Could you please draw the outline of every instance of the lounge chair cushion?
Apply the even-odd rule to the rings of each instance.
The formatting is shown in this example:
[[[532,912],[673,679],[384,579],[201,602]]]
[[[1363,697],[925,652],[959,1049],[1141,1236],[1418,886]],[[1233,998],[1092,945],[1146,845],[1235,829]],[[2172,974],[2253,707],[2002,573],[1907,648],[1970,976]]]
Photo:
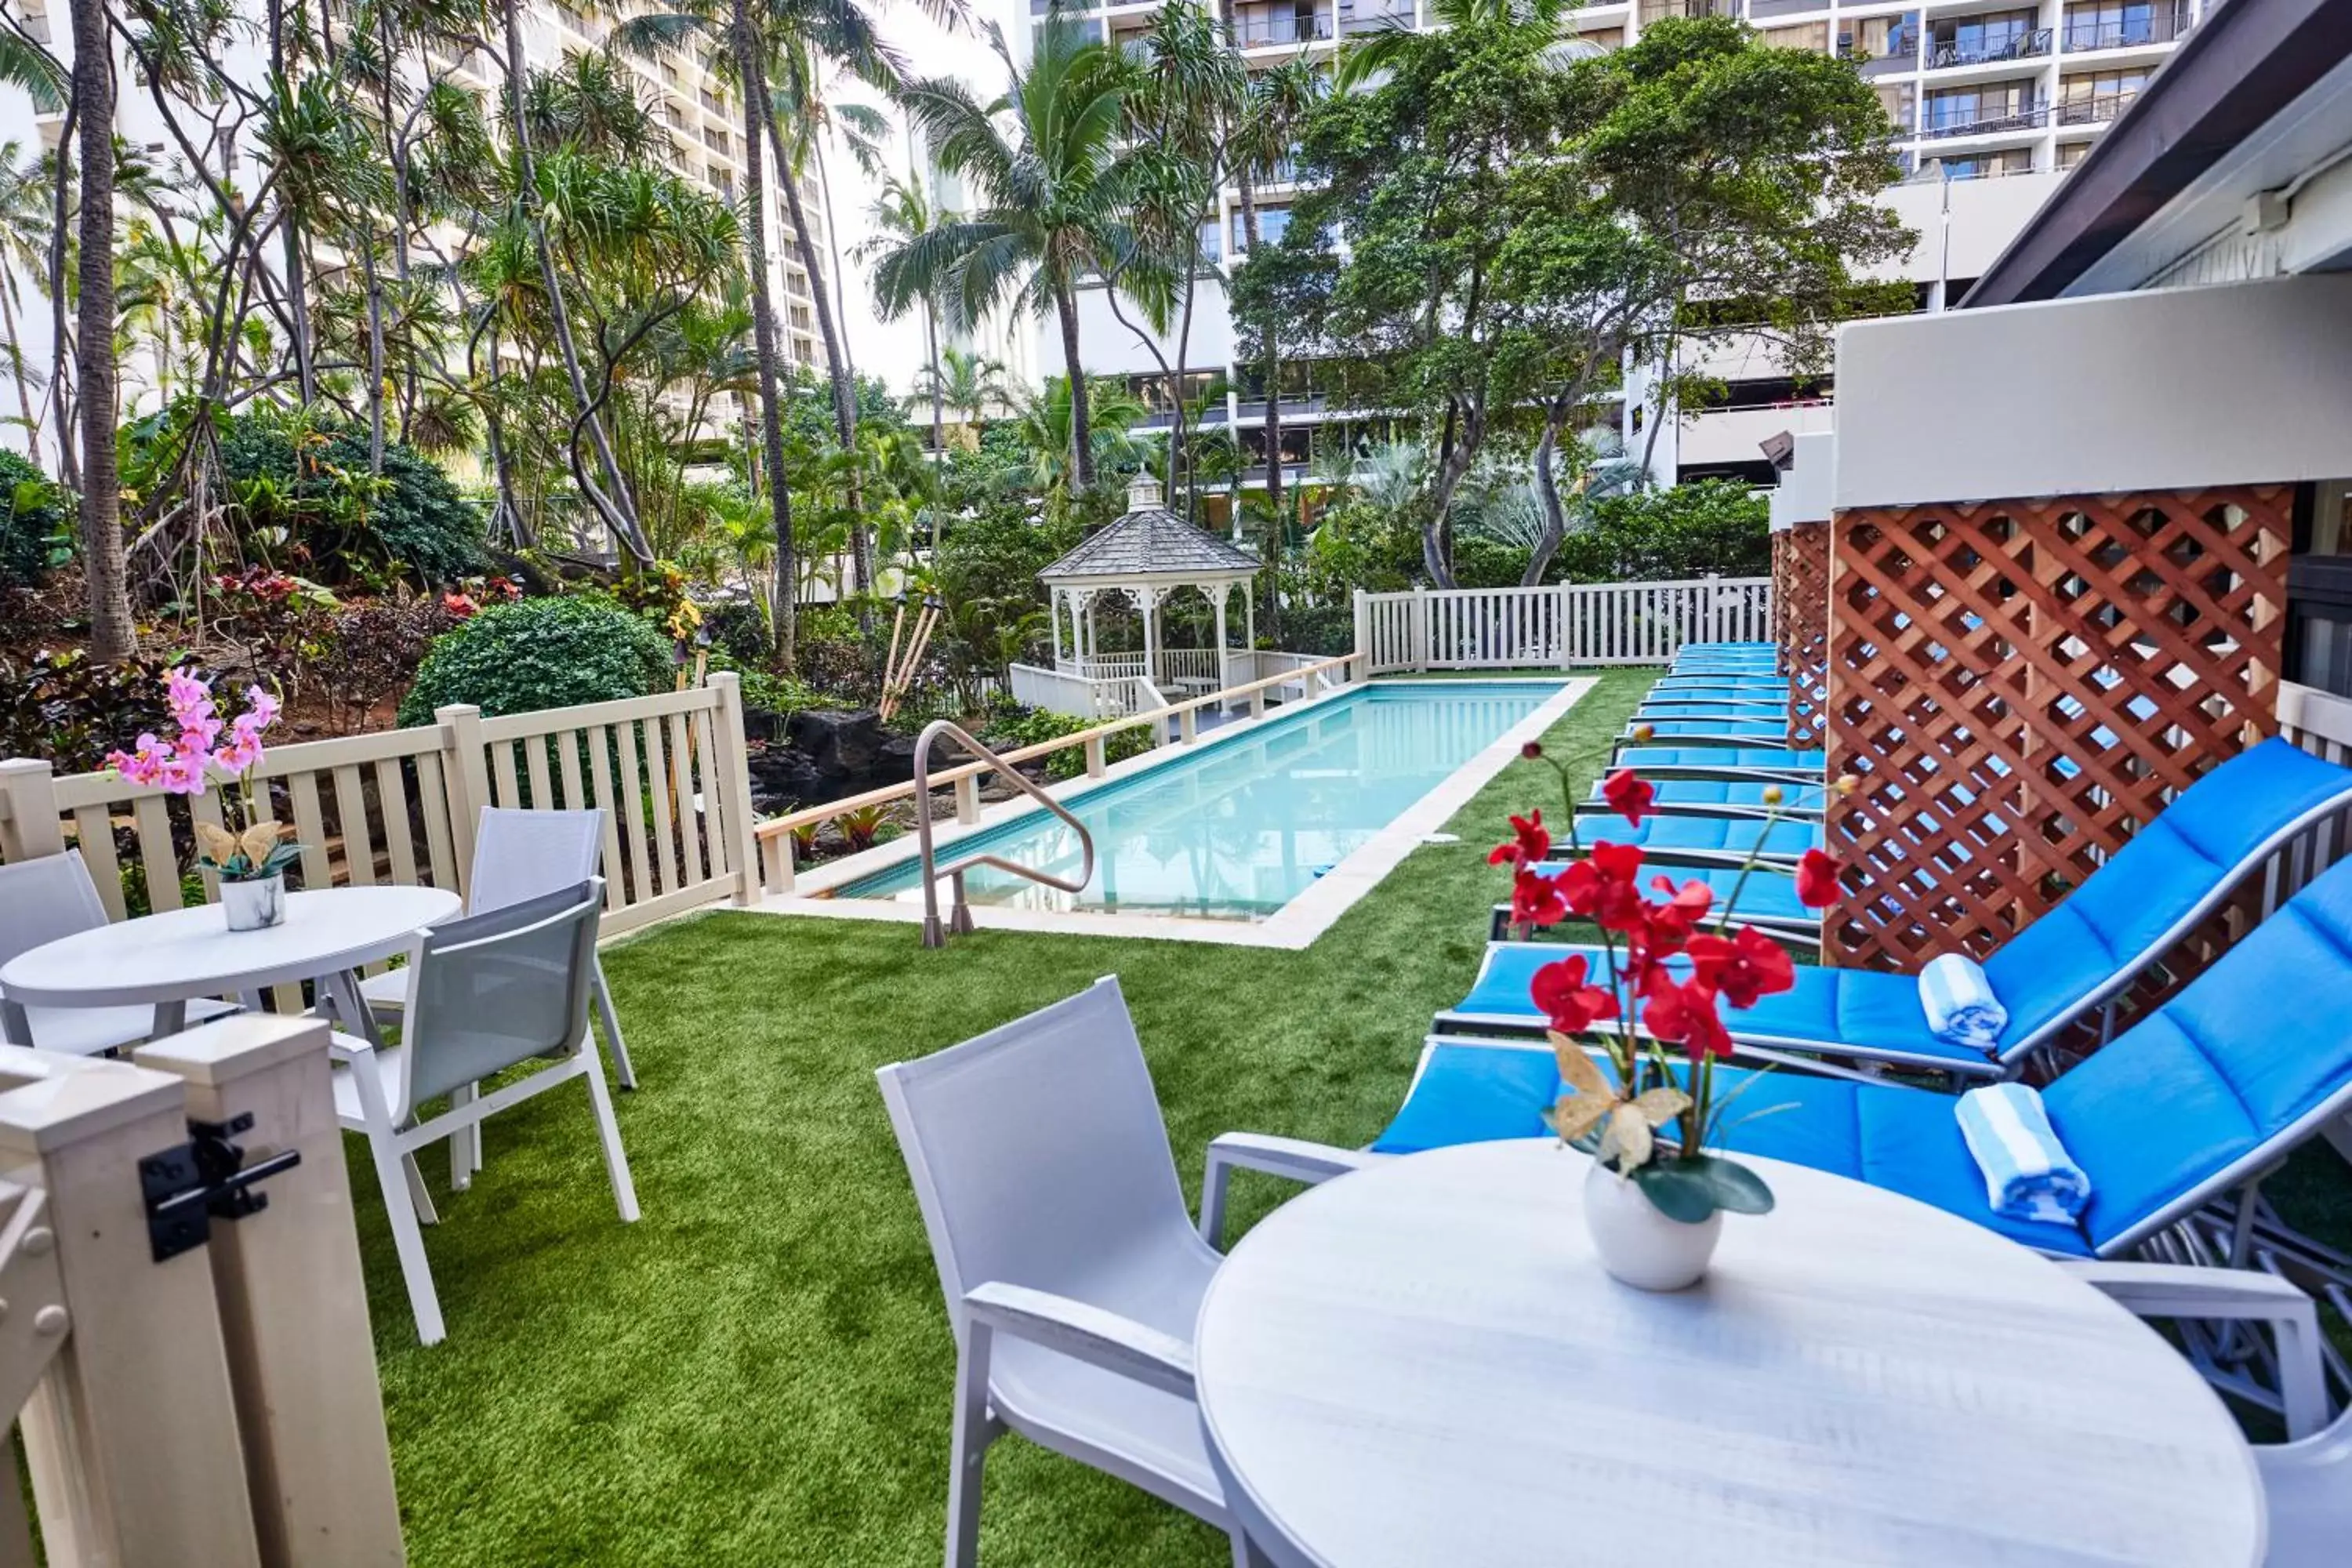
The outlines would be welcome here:
[[[1996,1214],[1986,1204],[1983,1178],[1958,1130],[1952,1097],[1906,1086],[1865,1084],[1782,1070],[1759,1076],[1745,1069],[1717,1068],[1717,1095],[1739,1094],[1727,1110],[1726,1149],[1798,1163],[1865,1182],[1954,1213],[2035,1247],[2073,1256],[2088,1256],[2092,1246],[2075,1226],[2013,1219]],[[1541,1113],[1561,1092],[1558,1071],[1547,1048],[1439,1038],[1433,1042],[1404,1106],[1372,1147],[1377,1152],[1407,1153],[1456,1143],[1545,1135]]]
[[[1614,763],[1641,773],[1652,769],[1706,769],[1717,772],[1759,772],[1823,775],[1824,770],[1823,752],[1793,751],[1785,748],[1670,747],[1629,747],[1620,751]]]
[[[1799,964],[1792,990],[1759,998],[1751,1009],[1726,1011],[1726,1021],[1738,1039],[1800,1049],[1833,1050],[1843,1044],[1906,1057],[1926,1067],[1944,1065],[1986,1070],[1987,1054],[1937,1039],[1928,1030],[1914,977],[1867,971]],[[1540,1029],[1543,1020],[1530,1001],[1528,988],[1535,970],[1555,959],[1579,952],[1587,955],[1594,973],[1604,973],[1608,956],[1602,948],[1568,944],[1504,942],[1492,944],[1477,981],[1457,1012],[1464,1017],[1493,1025]]]
[[[1749,721],[1721,719],[1691,720],[1643,720],[1655,738],[1667,740],[1702,736],[1715,736],[1761,741],[1785,739],[1787,727],[1782,721]]]
[[[1766,810],[1765,792],[1777,789],[1794,805],[1819,810],[1818,789],[1809,791],[1802,785],[1776,784],[1767,780],[1670,779],[1654,782],[1654,797],[1659,805],[1684,808],[1732,807],[1759,812]],[[1605,805],[1597,792],[1588,805],[1597,809]]]
[[[1659,853],[1677,851],[1730,855],[1759,854],[1792,858],[1822,845],[1822,827],[1818,822],[1789,819],[1768,823],[1754,816],[1712,817],[1691,816],[1650,816],[1635,826],[1618,816],[1580,813],[1576,819],[1577,833],[1587,846],[1603,840],[1618,844],[1633,844]]]

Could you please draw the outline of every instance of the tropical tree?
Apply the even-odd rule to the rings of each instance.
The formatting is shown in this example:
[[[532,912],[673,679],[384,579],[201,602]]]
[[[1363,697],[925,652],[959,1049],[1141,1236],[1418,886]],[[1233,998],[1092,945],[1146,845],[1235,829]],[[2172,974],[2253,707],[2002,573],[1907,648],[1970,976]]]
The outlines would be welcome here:
[[[990,24],[986,36],[1013,79],[1007,93],[984,104],[957,78],[935,78],[909,84],[901,100],[940,168],[965,175],[978,198],[978,207],[884,255],[874,274],[877,297],[889,309],[903,310],[927,292],[939,299],[950,326],[969,327],[1008,301],[1016,315],[1055,314],[1059,327],[1070,411],[1067,450],[1071,480],[1079,490],[1092,487],[1094,474],[1089,391],[1084,373],[1076,292],[1081,279],[1118,254],[1132,186],[1132,165],[1121,146],[1123,91],[1112,53],[1056,11],[1038,28],[1036,56],[1026,72],[1014,64],[1000,30]]]
[[[21,279],[47,280],[52,174],[46,158],[26,155],[16,141],[0,142],[0,330],[32,460],[38,467],[42,454],[42,418],[34,395],[42,374],[26,362],[20,321],[26,317],[26,303]]]
[[[876,259],[926,236],[938,227],[942,216],[929,199],[919,175],[910,170],[904,180],[893,175],[885,177],[881,190],[868,209],[877,231],[852,252],[861,260]],[[923,311],[924,363],[917,378],[919,394],[928,397],[930,406],[933,450],[944,450],[944,406],[950,400],[942,374],[938,301],[934,288],[921,288],[916,292]],[[905,314],[905,306],[894,309],[883,305],[879,311],[885,321]]]
[[[121,660],[136,652],[136,631],[130,600],[115,426],[117,409],[113,234],[115,160],[113,46],[106,0],[71,0],[69,10],[75,53],[69,113],[76,121],[79,185],[75,360],[80,445],[79,524],[90,613],[90,652],[100,660]]]
[[[1022,399],[1013,423],[1029,458],[1029,482],[1053,501],[1066,503],[1074,493],[1088,489],[1097,463],[1128,466],[1140,456],[1140,447],[1129,432],[1149,412],[1119,382],[1098,379],[1074,397],[1071,377],[1056,375],[1047,377],[1042,389]],[[1093,411],[1085,448],[1089,462],[1080,469],[1076,433],[1081,405]]]
[[[990,411],[1016,402],[1006,367],[1000,362],[973,350],[948,346],[940,351],[936,362],[919,371],[916,379],[917,395],[931,401],[936,426],[940,405],[955,410],[962,425],[977,432],[983,425]]]

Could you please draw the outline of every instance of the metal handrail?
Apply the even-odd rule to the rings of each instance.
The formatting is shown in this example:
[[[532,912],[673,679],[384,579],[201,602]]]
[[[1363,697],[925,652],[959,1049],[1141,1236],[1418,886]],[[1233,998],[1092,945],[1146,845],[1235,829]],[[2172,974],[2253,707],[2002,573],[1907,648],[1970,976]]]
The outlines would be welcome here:
[[[918,737],[915,762],[915,798],[921,805],[917,824],[925,910],[922,942],[926,948],[944,947],[949,933],[968,934],[974,929],[965,888],[965,872],[977,866],[992,866],[1057,890],[1076,894],[1090,882],[1095,864],[1094,840],[1084,824],[1066,807],[951,720],[939,719],[927,725]],[[929,802],[930,752],[937,738],[951,735],[976,759],[987,764],[1077,832],[1082,852],[1082,866],[1075,880],[1059,878],[1046,871],[985,852],[967,857],[942,868],[937,867]],[[943,926],[939,915],[937,882],[943,874],[951,879],[954,898],[949,918]]]

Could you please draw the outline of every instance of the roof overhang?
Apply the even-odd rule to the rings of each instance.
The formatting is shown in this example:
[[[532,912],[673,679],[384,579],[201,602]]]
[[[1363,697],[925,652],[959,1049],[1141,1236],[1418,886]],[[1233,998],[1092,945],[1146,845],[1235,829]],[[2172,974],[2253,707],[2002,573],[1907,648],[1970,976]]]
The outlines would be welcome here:
[[[1068,588],[1117,590],[1131,586],[1178,586],[1245,583],[1255,577],[1261,567],[1216,571],[1204,570],[1104,574],[1040,574],[1040,581],[1051,588],[1065,589]]]
[[[1965,310],[2053,299],[2074,289],[2139,233],[2260,136],[2263,128],[2322,86],[2352,54],[2352,0],[2228,0],[2215,6],[2045,205],[1979,279],[1962,303]],[[2147,273],[2103,284],[2111,289],[2135,287]]]

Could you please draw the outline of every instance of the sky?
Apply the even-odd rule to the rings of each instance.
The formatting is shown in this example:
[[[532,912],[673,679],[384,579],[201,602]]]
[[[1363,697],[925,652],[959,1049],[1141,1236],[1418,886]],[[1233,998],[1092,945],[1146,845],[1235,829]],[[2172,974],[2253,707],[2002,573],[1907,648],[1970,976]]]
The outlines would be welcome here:
[[[845,318],[852,355],[860,373],[880,376],[895,392],[907,393],[923,360],[919,319],[911,313],[896,322],[881,323],[872,310],[866,266],[851,258],[855,247],[875,231],[867,210],[879,187],[864,176],[836,139],[825,151],[843,260]],[[905,56],[915,76],[958,75],[984,95],[993,96],[1004,84],[1004,72],[978,29],[986,19],[1009,27],[1013,0],[969,0],[973,26],[953,33],[931,21],[912,0],[889,0],[877,7],[880,35]],[[903,174],[910,156],[902,115],[874,94],[853,84],[849,90],[889,117],[897,130],[890,145],[890,162]]]

